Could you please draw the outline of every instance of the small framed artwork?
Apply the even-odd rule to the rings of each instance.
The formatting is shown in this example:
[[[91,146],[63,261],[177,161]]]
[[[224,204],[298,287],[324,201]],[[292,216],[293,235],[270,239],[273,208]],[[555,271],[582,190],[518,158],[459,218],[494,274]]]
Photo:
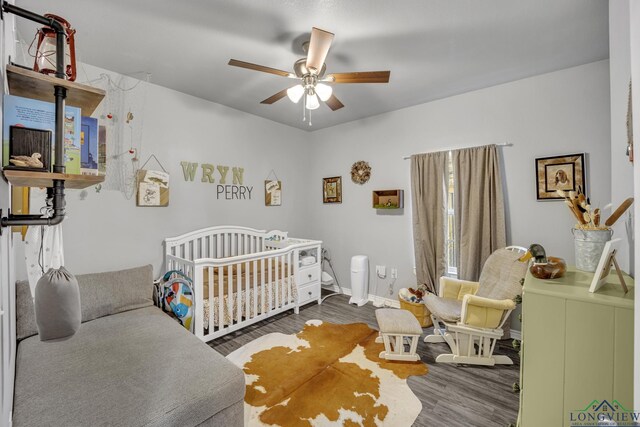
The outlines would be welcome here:
[[[537,200],[562,200],[563,198],[557,194],[557,190],[570,191],[578,191],[579,188],[586,195],[585,178],[585,170],[584,153],[568,155],[539,158],[535,159],[537,179],[536,183],[537,193]]]
[[[591,283],[589,290],[590,293],[594,293],[605,284],[607,283],[612,266],[615,267],[619,282],[625,294],[628,293],[628,289],[620,268],[615,257],[618,249],[620,248],[622,241],[621,237],[606,242],[605,246]]]
[[[281,181],[277,180],[265,180],[265,206],[281,206],[282,202],[282,186]]]
[[[163,171],[139,169],[137,172],[137,197],[136,199],[138,207],[167,207],[169,204],[169,174]]]
[[[323,203],[342,203],[342,177],[337,177],[323,178]]]

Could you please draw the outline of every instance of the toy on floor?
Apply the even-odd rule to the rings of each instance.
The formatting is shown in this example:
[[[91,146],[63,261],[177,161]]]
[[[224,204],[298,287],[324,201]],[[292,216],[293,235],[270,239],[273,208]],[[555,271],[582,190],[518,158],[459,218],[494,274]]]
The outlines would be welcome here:
[[[157,284],[157,300],[158,304],[163,310],[173,313],[181,324],[183,326],[191,332],[193,332],[193,293],[191,279],[181,272],[177,270],[170,270],[162,278],[161,282]]]

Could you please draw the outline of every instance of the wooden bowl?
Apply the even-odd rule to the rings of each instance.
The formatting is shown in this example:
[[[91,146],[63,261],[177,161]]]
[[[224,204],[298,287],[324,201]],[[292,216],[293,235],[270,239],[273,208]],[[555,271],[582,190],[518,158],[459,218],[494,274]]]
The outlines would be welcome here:
[[[539,279],[553,279],[563,277],[566,271],[566,263],[563,258],[553,257],[547,257],[548,263],[544,264],[531,264],[530,271],[533,276]]]

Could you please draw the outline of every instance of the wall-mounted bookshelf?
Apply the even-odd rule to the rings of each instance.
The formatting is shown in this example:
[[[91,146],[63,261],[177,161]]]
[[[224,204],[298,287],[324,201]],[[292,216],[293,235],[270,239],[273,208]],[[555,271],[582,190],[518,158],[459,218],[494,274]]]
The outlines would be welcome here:
[[[5,169],[3,172],[6,179],[13,185],[19,187],[53,187],[53,180],[65,180],[65,189],[82,189],[104,182],[105,176],[87,175],[81,175],[31,171],[10,169]]]
[[[10,94],[23,97],[41,100],[49,102],[54,102],[54,86],[64,86],[67,90],[66,104],[81,108],[83,116],[91,116],[106,94],[104,90],[86,85],[68,81],[12,65],[7,65],[6,72]]]
[[[67,90],[66,104],[81,108],[83,115],[90,116],[98,106],[106,94],[104,90],[54,77],[12,65],[7,65],[6,72],[10,94],[50,102],[54,102],[54,86],[64,86]],[[53,187],[53,179],[65,181],[65,188],[72,189],[81,189],[104,182],[105,176],[65,174],[45,172],[37,172],[25,170],[5,169],[3,173],[6,179],[14,186],[27,187]]]

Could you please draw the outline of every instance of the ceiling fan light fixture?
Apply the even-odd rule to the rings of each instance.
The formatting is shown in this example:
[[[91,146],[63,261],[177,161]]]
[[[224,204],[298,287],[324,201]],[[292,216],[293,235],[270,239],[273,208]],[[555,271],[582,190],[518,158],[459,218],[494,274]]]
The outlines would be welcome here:
[[[306,95],[306,108],[310,110],[314,110],[319,108],[320,104],[319,103],[318,98],[315,93],[314,94],[313,92]]]
[[[287,89],[287,95],[290,100],[295,103],[298,103],[302,97],[305,91],[302,85],[299,84]]]
[[[318,83],[315,87],[315,92],[322,101],[325,102],[331,97],[332,93],[332,87],[328,85],[320,83]]]

